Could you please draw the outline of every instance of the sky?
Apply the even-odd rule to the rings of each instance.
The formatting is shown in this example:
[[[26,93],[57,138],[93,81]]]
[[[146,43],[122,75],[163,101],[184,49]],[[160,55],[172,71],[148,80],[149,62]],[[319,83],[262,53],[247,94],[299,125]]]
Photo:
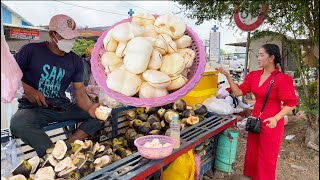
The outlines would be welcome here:
[[[0,1],[12,9],[17,13],[36,26],[41,25],[48,25],[51,17],[57,14],[65,14],[73,18],[76,22],[78,26],[98,27],[105,26],[110,26],[119,21],[128,17],[128,12],[130,8],[136,13],[150,13],[162,15],[168,13],[177,13],[181,10],[177,7],[180,5],[176,2],[170,1]],[[228,52],[235,52],[235,47],[226,45],[224,44],[237,42],[237,38],[246,38],[246,33],[235,32],[236,30],[229,29],[225,24],[221,27],[219,27],[220,37],[220,48]],[[188,26],[194,30],[202,40],[208,40],[211,29],[218,22],[214,20],[209,21],[205,21],[200,25],[195,25],[196,20],[189,19],[181,12],[178,16],[182,18]],[[77,7],[82,6],[88,8]]]

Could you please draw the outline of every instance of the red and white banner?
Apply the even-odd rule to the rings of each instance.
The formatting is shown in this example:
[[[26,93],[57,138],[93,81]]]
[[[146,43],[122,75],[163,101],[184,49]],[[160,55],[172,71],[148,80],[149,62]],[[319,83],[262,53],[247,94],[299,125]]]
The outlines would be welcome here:
[[[40,31],[38,30],[31,29],[27,29],[11,27],[10,30],[10,38],[23,39],[39,40],[40,38]]]

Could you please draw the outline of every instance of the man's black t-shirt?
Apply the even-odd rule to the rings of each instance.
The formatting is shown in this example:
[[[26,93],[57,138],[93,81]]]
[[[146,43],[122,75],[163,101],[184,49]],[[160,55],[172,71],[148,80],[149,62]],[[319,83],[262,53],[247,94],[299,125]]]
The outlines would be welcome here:
[[[65,102],[70,100],[66,96],[65,92],[67,88],[71,82],[83,82],[83,63],[80,57],[73,52],[67,53],[63,56],[59,56],[53,53],[47,46],[47,42],[43,42],[39,43],[31,43],[24,46],[15,56],[16,60],[20,67],[23,73],[22,81],[43,93],[46,99],[46,100],[63,101]],[[31,105],[26,98],[19,99],[20,105]]]

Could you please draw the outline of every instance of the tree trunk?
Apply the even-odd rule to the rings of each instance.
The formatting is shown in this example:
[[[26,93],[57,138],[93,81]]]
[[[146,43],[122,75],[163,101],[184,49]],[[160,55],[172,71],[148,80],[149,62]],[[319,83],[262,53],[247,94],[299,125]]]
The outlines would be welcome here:
[[[319,116],[317,115],[306,115],[307,120],[308,122],[306,134],[305,141],[306,145],[307,144],[310,142],[311,142],[319,146]]]

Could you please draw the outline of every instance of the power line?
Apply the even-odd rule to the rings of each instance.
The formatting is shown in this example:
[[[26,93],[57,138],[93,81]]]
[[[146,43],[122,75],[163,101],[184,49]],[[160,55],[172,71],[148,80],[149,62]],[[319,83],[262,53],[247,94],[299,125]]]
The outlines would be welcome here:
[[[122,2],[130,5],[138,8],[143,9],[150,12],[157,14],[156,12],[146,9],[141,7],[127,2],[120,0]]]
[[[103,10],[96,9],[88,7],[86,7],[74,4],[69,3],[56,0],[53,0],[53,1],[69,5],[78,7],[91,10],[102,12],[111,14],[125,16],[127,17],[129,15],[119,13],[111,12]]]

